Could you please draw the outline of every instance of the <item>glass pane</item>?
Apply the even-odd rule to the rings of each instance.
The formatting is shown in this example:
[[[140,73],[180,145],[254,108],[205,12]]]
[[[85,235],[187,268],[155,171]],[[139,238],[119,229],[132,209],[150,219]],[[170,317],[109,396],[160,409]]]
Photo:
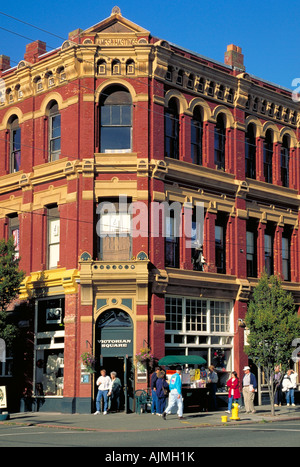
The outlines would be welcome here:
[[[13,131],[13,151],[20,151],[21,147],[21,130],[19,129]]]
[[[119,106],[112,106],[111,109],[111,124],[114,125],[121,125],[121,107]]]
[[[271,255],[272,251],[272,237],[269,235],[265,235],[265,253],[269,255]]]
[[[51,219],[53,220],[49,220],[49,244],[59,243],[60,239],[60,220],[58,219]]]
[[[50,145],[50,151],[51,153],[55,152],[59,152],[60,150],[60,146],[61,140],[62,139],[59,138],[51,140]]]
[[[252,232],[248,232],[246,233],[247,239],[247,254],[254,254],[254,233]]]
[[[122,149],[131,149],[131,127],[102,127],[101,130],[101,153],[111,149],[113,150]]]
[[[22,152],[18,151],[14,153],[14,171],[16,172],[20,170],[21,160],[21,153]]]
[[[121,124],[124,125],[131,126],[132,122],[131,113],[131,106],[122,106],[121,109]]]
[[[165,132],[166,136],[170,136],[170,137],[174,136],[174,117],[170,114],[167,113],[165,117]]]
[[[110,114],[111,106],[105,106],[101,107],[101,125],[110,125],[111,123],[110,118]]]
[[[59,260],[60,245],[58,244],[49,245],[49,256],[48,267],[49,269],[54,268],[56,268]]]
[[[285,259],[289,259],[289,239],[283,237],[282,240],[282,258]]]
[[[61,119],[60,115],[59,115],[52,117],[52,138],[55,138],[60,137],[61,133]]]
[[[220,243],[221,245],[223,242],[223,227],[221,226],[217,226],[216,224],[215,229],[215,238],[216,242]]]

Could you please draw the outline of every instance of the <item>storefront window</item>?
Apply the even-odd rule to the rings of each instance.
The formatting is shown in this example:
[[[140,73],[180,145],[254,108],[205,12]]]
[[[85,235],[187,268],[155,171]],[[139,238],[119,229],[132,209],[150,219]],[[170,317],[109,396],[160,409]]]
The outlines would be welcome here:
[[[6,357],[6,361],[4,362],[0,362],[0,377],[12,377],[13,375],[13,355],[11,351],[7,351]]]
[[[64,378],[64,327],[63,323],[64,313],[64,298],[55,298],[51,299],[40,300],[36,302],[35,335],[35,396],[63,396]]]
[[[224,390],[230,373],[233,369],[233,333],[232,303],[227,301],[203,299],[198,299],[167,296],[165,303],[166,320],[165,351],[165,355],[195,355],[203,357],[207,361],[206,368],[210,365],[214,365],[219,377],[218,388],[219,392]]]

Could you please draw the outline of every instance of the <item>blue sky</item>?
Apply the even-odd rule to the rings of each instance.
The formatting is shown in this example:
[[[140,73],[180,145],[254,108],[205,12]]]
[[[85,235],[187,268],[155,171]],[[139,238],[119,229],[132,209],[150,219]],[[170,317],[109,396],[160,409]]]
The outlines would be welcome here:
[[[43,8],[36,0],[16,0],[11,3],[7,2],[0,7],[0,11],[62,37],[67,38],[69,32],[77,28],[85,29],[110,16],[112,8],[116,5],[120,7],[123,16],[150,31],[152,35],[169,41],[217,61],[224,62],[224,53],[229,43],[242,47],[246,69],[251,74],[293,90],[292,80],[300,77],[299,16],[300,5],[294,0],[285,3],[280,0],[269,1],[217,0],[215,2],[169,0],[144,2],[135,0],[90,0],[86,3],[78,0],[52,0],[43,4]],[[11,56],[11,66],[16,65],[23,57],[27,43],[39,39],[47,42],[48,50],[61,45],[63,40],[40,31],[0,14],[0,27],[14,32],[14,34],[0,29],[0,54]],[[29,38],[18,37],[16,33]],[[48,3],[49,9],[45,8]]]

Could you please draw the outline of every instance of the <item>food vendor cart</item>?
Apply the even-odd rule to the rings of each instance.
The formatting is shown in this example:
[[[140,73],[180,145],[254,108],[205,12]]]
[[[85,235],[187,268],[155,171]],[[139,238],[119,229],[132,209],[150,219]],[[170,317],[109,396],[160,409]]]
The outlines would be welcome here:
[[[190,409],[188,410],[207,411],[208,409],[208,399],[207,392],[208,394],[207,381],[207,372],[204,367],[206,360],[199,356],[192,355],[190,356],[174,356],[172,355],[161,358],[158,362],[159,366],[169,367],[166,370],[167,381],[175,371],[172,367],[180,366],[183,367],[181,376],[182,382],[182,394],[184,401],[185,410]]]

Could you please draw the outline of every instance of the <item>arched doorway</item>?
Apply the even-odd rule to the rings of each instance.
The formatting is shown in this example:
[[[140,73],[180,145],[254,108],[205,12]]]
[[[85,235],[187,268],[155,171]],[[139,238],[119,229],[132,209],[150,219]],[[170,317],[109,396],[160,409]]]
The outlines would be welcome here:
[[[109,376],[111,371],[116,371],[117,375],[120,379],[123,387],[123,395],[121,408],[127,412],[133,411],[134,391],[133,347],[133,323],[131,317],[123,310],[115,308],[111,308],[100,315],[96,321],[95,340],[95,353],[97,361],[96,374],[99,375],[101,368],[104,368]]]

